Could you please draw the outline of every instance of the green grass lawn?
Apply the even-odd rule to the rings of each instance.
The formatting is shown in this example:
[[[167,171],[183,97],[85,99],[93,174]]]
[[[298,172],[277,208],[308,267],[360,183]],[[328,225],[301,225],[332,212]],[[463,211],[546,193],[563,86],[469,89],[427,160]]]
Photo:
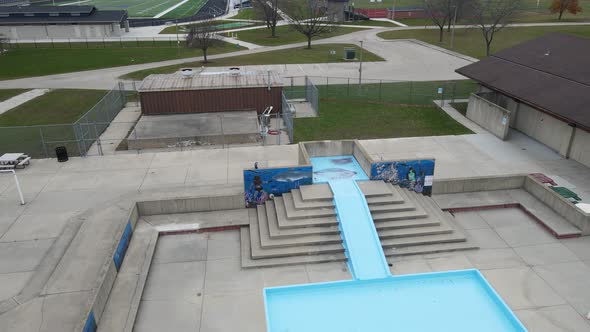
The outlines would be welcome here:
[[[262,25],[262,23],[258,22],[235,21],[219,20],[214,23],[212,27],[212,31],[219,31],[232,29]],[[175,25],[169,26],[162,30],[159,34],[176,34],[177,30]],[[184,34],[188,33],[188,31],[192,25],[178,25],[178,33]],[[204,24],[202,23],[200,24],[194,24],[194,26],[200,26]]]
[[[177,18],[188,17],[193,15],[208,1],[202,0],[189,0],[189,1],[169,12],[164,15],[163,18],[170,18],[172,19]]]
[[[71,125],[74,122],[87,112],[105,95],[106,91],[96,90],[73,90],[65,89],[51,91],[44,95],[33,99],[5,113],[0,116],[0,153],[13,152],[23,152],[36,158],[53,156],[53,149],[57,146],[65,145],[71,155],[79,155],[78,145],[74,142],[75,134]],[[20,127],[18,126],[51,125],[40,127]],[[45,146],[40,142],[46,142]]]
[[[539,37],[549,32],[560,32],[590,38],[590,26],[548,26],[546,27],[522,27],[506,28],[495,35],[491,48],[492,53],[508,48],[525,41]],[[467,29],[457,29],[455,33],[455,46],[453,50],[463,54],[478,58],[485,58],[485,42],[479,29],[475,28],[469,28]],[[413,38],[438,46],[445,48],[450,49],[450,34],[445,31],[442,44],[438,42],[438,30],[428,29],[422,30],[390,31],[379,33],[378,36],[385,39],[402,39]]]
[[[471,134],[472,132],[454,120],[436,106],[406,106],[392,105],[364,102],[353,102],[342,100],[320,100],[320,116],[316,118],[294,118],[294,142],[319,140],[354,139],[366,139],[400,137]]]
[[[82,115],[91,109],[106,93],[106,91],[100,90],[83,90],[60,89],[53,90],[43,95],[29,101],[0,115],[0,126],[23,126],[36,125],[59,124],[69,124],[74,122]]]
[[[237,32],[237,36],[239,40],[265,46],[275,46],[303,42],[307,41],[306,37],[289,26],[279,26],[276,30],[277,37],[270,37],[270,30],[265,28],[249,30]],[[328,33],[322,36],[312,39],[312,47],[313,45],[313,41],[316,40],[342,35],[362,30],[362,28],[339,27]]]
[[[195,49],[188,49],[181,44],[180,48],[174,47],[175,42],[155,42],[156,47],[117,47],[118,43],[104,48],[30,48],[23,45],[19,48],[11,49],[4,55],[0,56],[0,80],[47,75],[128,65],[184,58],[202,56],[202,51]],[[228,43],[221,43],[217,47],[210,49],[209,54],[215,54],[224,53],[239,50],[236,46]]]
[[[123,0],[125,1],[117,0],[91,0],[81,3],[81,5],[90,5],[95,6],[100,9],[109,10],[127,10],[130,16],[135,17],[151,17],[181,2],[181,0]],[[178,8],[184,7],[182,5]]]
[[[25,92],[29,90],[26,89],[0,89],[0,102],[4,101],[10,98]]]
[[[477,89],[477,84],[470,80],[440,81],[406,82],[385,82],[373,81],[376,83],[365,83],[359,88],[356,80],[336,79],[332,78],[326,82],[327,84],[322,83],[317,85],[321,98],[328,100],[344,100],[374,102],[381,102],[393,104],[410,105],[432,105],[432,100],[439,99],[452,99],[467,98],[471,93]],[[285,87],[285,93],[288,98],[296,98],[304,92],[303,87]],[[442,94],[438,93],[442,87]]]
[[[184,63],[179,65],[167,66],[138,71],[127,74],[120,78],[127,79],[140,80],[151,74],[170,73],[174,72],[183,67],[220,66],[258,65],[263,64],[294,64],[315,63],[344,62],[343,57],[343,49],[346,47],[355,47],[358,55],[360,48],[354,45],[348,44],[323,44],[314,46],[312,49],[301,48],[280,50],[244,55],[223,58],[212,60],[206,64],[200,62]],[[385,61],[382,58],[368,51],[364,50],[363,55],[363,61]],[[330,55],[330,50],[337,50],[337,55]]]
[[[460,103],[451,103],[450,105],[454,108],[460,113],[464,116],[466,116],[466,115],[468,104],[467,102],[464,102]]]
[[[85,1],[80,5],[92,5],[104,10],[127,10],[130,17],[152,17],[183,1],[181,0],[106,0],[91,0],[89,1]],[[162,17],[166,18],[179,18],[193,15],[207,2],[204,0],[190,0],[169,12]]]
[[[256,20],[262,20],[265,18],[264,17],[253,9],[251,8],[243,8],[245,9],[240,9],[238,13],[230,18],[233,19]]]

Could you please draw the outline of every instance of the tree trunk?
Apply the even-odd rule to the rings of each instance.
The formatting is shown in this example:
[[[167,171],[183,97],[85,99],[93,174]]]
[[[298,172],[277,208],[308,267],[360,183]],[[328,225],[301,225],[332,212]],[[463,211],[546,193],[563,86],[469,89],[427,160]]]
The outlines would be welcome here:
[[[271,35],[272,37],[276,37],[276,23],[272,25],[271,26]]]
[[[558,18],[558,20],[561,20],[564,10],[560,10]]]
[[[311,49],[311,44],[312,36],[307,36],[308,41],[307,48],[307,49]]]
[[[451,30],[452,17],[449,17],[447,32],[450,32]]]
[[[203,63],[207,63],[208,62],[207,57],[207,52],[208,48],[204,48],[203,51],[203,55],[204,59]]]
[[[491,41],[486,41],[486,56],[489,56],[490,55],[490,51]]]
[[[443,34],[444,26],[440,26],[439,29],[439,42],[442,42],[443,40]]]

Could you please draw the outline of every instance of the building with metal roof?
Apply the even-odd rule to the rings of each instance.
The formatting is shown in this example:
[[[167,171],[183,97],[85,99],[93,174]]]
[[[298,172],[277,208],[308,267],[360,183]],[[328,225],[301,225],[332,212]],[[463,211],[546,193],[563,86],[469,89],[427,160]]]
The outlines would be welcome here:
[[[259,113],[263,112],[267,106],[273,106],[273,112],[280,112],[282,104],[282,92],[283,86],[280,76],[274,71],[245,71],[235,68],[217,72],[199,71],[187,68],[171,74],[154,74],[145,78],[138,89],[140,97],[142,114],[170,114],[216,112],[243,110],[255,110]]]
[[[10,6],[0,7],[0,34],[4,35],[11,39],[39,39],[96,38],[120,36],[129,30],[127,10],[100,10],[93,6],[70,5],[72,6]]]
[[[480,61],[458,69],[456,72],[478,82],[481,87],[480,91],[472,96],[468,107],[467,116],[502,139],[509,139],[511,129],[515,129],[539,141],[557,151],[564,157],[574,159],[590,167],[590,39],[564,34],[552,33],[496,53]]]

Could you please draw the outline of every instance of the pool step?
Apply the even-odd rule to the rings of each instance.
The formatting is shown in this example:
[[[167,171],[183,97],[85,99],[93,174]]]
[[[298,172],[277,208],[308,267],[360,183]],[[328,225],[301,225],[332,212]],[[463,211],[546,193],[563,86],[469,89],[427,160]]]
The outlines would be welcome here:
[[[380,228],[378,222],[375,223],[386,255],[392,256],[397,255],[404,255],[435,252],[473,249],[477,248],[468,239],[462,231],[453,225],[455,223],[438,206],[430,197],[391,185],[391,189],[398,192],[406,201],[410,201],[414,203],[418,209],[423,211],[427,214],[427,218],[419,218],[415,219],[416,227],[409,226],[410,227],[394,229]],[[389,221],[390,225],[396,222]],[[400,222],[406,222],[409,220],[403,220]],[[424,226],[430,224],[434,224],[431,226]]]
[[[394,229],[378,230],[379,237],[383,240],[388,239],[408,237],[419,236],[426,236],[433,235],[448,234],[453,233],[454,229],[447,227],[438,225],[436,226],[424,227],[410,228]]]
[[[423,218],[404,219],[375,222],[375,225],[378,231],[382,230],[397,229],[411,228],[418,227],[425,227],[436,226],[440,225],[440,221],[434,217],[428,215],[427,217]]]
[[[293,204],[296,209],[305,209],[326,208],[334,208],[333,202],[324,200],[306,200],[308,201],[303,200],[300,189],[293,189],[290,194],[284,194],[283,197],[285,199],[293,199]]]
[[[272,202],[275,208],[278,220],[278,224],[280,229],[298,228],[305,227],[314,227],[335,226],[339,225],[335,215],[324,217],[314,217],[313,214],[308,214],[307,217],[301,218],[289,218],[287,214],[284,202],[282,197],[275,197]],[[308,210],[310,211],[316,211],[315,210]]]
[[[241,242],[245,241],[244,236],[248,234],[248,240],[250,244],[250,257],[255,260],[257,259],[276,258],[282,257],[301,256],[325,254],[334,255],[332,254],[344,253],[344,247],[340,244],[312,245],[302,245],[294,247],[267,248],[267,249],[261,247],[259,234],[254,229],[250,229],[250,227],[241,227]]]
[[[328,235],[331,234],[335,234],[339,235],[340,231],[337,224],[329,226],[302,227],[292,228],[281,228],[279,225],[278,218],[274,203],[268,200],[265,204],[266,215],[268,223],[269,233],[272,238],[283,238],[294,237],[303,235],[318,234]],[[305,219],[305,221],[309,221],[309,219]]]
[[[309,218],[326,217],[335,216],[336,214],[335,210],[333,206],[320,208],[308,209],[297,209],[294,204],[293,198],[291,193],[285,193],[282,197],[278,197],[283,203],[285,208],[286,214],[288,218]]]
[[[308,185],[300,186],[299,190],[300,190],[303,201],[318,200],[322,201],[326,201],[333,202],[333,194],[328,184],[314,184],[312,185]]]
[[[466,242],[442,243],[436,244],[420,245],[397,248],[388,248],[384,249],[385,256],[389,258],[390,263],[395,264],[395,257],[413,255],[429,254],[445,252],[450,252],[466,250],[474,250],[479,248],[468,241]]]
[[[359,187],[365,196],[366,198],[371,197],[388,196],[393,194],[388,184],[383,181],[358,181],[357,183]]]
[[[268,201],[252,210],[249,216],[249,226],[241,228],[242,254],[242,267],[257,267],[315,263],[346,260],[330,187],[325,184],[302,187]],[[386,255],[391,256],[473,249],[476,248],[455,224],[452,215],[443,212],[432,198],[380,181],[365,181],[358,183],[364,193]]]
[[[306,255],[291,256],[274,258],[256,259],[252,259],[251,254],[251,247],[249,231],[249,227],[242,227],[240,232],[241,238],[241,264],[242,268],[254,268],[267,267],[284,266],[306,264],[346,261],[345,253],[328,254]]]
[[[337,244],[342,242],[340,234],[307,234],[294,237],[280,238],[273,238],[270,233],[269,230],[268,212],[264,205],[259,205],[257,208],[257,218],[252,218],[250,224],[250,231],[252,232],[259,231],[260,246],[264,249],[294,247],[304,245]]]

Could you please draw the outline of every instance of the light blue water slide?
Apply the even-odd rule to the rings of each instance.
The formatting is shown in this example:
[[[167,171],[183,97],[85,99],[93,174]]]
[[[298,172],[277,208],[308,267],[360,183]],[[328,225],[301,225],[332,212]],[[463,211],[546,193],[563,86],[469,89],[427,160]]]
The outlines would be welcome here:
[[[354,180],[345,179],[328,181],[334,195],[334,201],[345,248],[353,278],[361,280],[385,278],[391,275],[383,251],[379,238],[364,195]]]

